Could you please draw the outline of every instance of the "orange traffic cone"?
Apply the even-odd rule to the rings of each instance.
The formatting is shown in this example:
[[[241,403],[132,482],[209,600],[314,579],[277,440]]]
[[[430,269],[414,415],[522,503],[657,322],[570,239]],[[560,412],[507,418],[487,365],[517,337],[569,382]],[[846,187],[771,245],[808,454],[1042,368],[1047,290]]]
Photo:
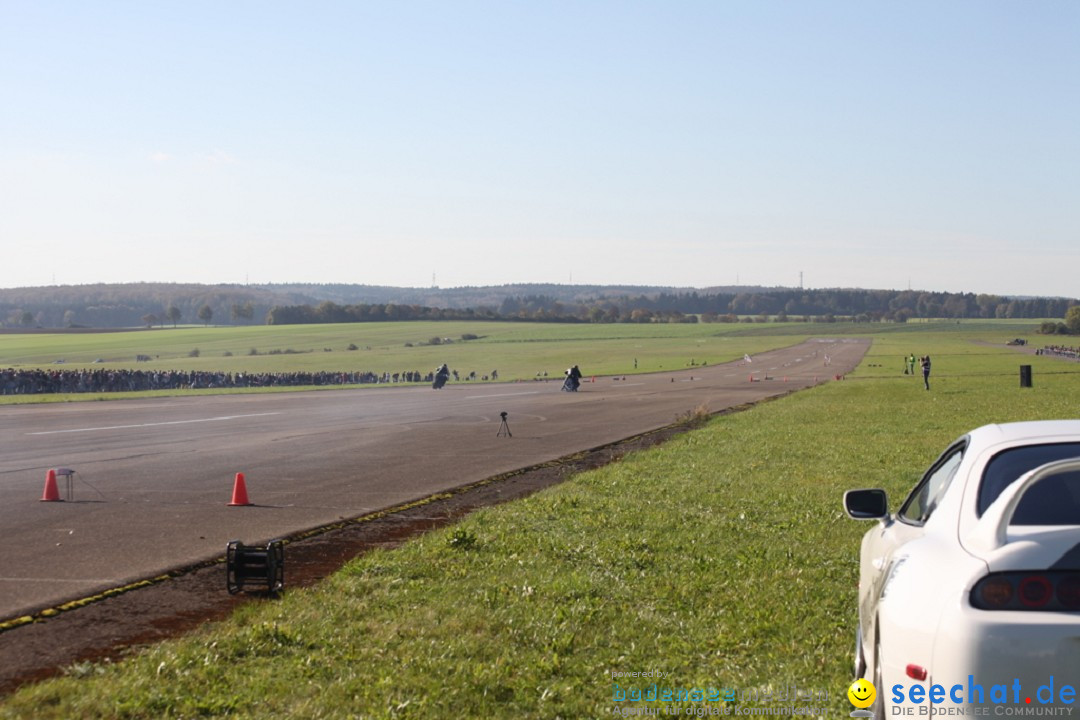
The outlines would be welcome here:
[[[56,478],[56,473],[55,469],[49,469],[47,472],[43,495],[40,501],[61,501],[59,494]]]
[[[248,498],[244,473],[238,472],[235,477],[232,499],[228,506],[247,506],[252,504]]]

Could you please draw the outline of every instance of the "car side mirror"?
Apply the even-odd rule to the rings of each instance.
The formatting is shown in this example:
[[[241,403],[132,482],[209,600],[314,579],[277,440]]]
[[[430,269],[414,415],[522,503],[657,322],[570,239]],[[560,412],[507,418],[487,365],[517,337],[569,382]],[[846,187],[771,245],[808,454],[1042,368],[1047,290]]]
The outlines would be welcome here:
[[[844,497],[844,508],[849,517],[858,520],[869,520],[882,519],[888,517],[888,503],[886,491],[879,489],[858,489],[845,492]]]

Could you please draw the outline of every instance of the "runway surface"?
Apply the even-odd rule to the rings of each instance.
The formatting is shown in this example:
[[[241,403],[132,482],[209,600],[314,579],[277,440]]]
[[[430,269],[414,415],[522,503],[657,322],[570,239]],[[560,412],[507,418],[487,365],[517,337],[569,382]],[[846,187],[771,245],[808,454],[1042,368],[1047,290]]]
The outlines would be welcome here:
[[[857,366],[870,344],[861,339],[821,339],[755,356],[752,361],[621,378],[587,376],[579,393],[560,392],[561,381],[450,385],[436,392],[429,387],[385,388],[0,407],[0,620],[16,617],[222,555],[229,539],[253,543],[310,529],[605,444],[666,425],[702,406],[713,412],[829,381]],[[48,468],[74,468],[71,501],[40,502]],[[251,506],[229,507],[236,472],[244,472]],[[498,436],[504,411],[512,437]]]

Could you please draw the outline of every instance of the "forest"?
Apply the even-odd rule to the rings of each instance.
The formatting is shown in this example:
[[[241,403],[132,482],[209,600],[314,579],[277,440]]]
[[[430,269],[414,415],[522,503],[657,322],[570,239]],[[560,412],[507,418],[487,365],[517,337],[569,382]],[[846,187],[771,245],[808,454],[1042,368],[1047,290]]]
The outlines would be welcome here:
[[[0,289],[0,325],[11,330],[148,327],[187,324],[279,324],[437,320],[501,320],[603,323],[805,321],[905,322],[914,319],[1017,318],[1060,319],[1079,302],[1072,298],[1015,297],[987,294],[887,290],[742,287],[691,289],[630,286],[522,285],[452,288],[400,288],[360,285],[217,285],[137,283],[113,285],[85,285]]]

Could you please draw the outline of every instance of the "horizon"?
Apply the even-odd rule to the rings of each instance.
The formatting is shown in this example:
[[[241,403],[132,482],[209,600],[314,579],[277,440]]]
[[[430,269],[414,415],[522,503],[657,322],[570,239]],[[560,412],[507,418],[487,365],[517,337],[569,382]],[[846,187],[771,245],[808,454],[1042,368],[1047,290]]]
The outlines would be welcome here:
[[[1002,293],[969,291],[949,291],[920,288],[897,289],[862,287],[823,287],[817,288],[777,285],[766,286],[754,285],[738,285],[701,287],[629,284],[625,283],[603,284],[527,283],[501,283],[490,285],[466,285],[446,287],[432,286],[405,286],[334,282],[293,282],[289,281],[261,283],[216,283],[136,281],[134,282],[61,284],[4,288],[0,286],[0,292],[11,290],[35,291],[67,288],[114,287],[145,285],[155,285],[208,288],[245,288],[272,289],[276,287],[338,286],[422,292],[426,293],[461,290],[478,290],[520,286],[524,287],[549,285],[559,288],[594,288],[600,290],[615,288],[625,289],[634,288],[646,291],[670,291],[679,294],[692,292],[722,294],[743,290],[823,292],[835,291],[912,293],[938,295],[958,295],[989,296],[1019,300],[1042,298],[1050,300],[1080,300],[1074,295],[1048,295],[1044,294],[1016,295]]]
[[[1080,63],[1080,4],[1052,0],[1031,4],[961,0],[946,4],[917,0],[897,7],[828,0],[802,5],[753,2],[634,5],[603,0],[542,5],[332,2],[303,8],[280,2],[145,4],[108,0],[90,6],[46,0],[6,4],[0,35],[0,83],[12,112],[0,117],[0,236],[9,252],[0,270],[0,289],[163,282],[201,285],[348,284],[422,289],[534,284],[603,286],[843,288],[1070,298],[1078,295],[1072,271],[1080,244],[1080,210],[1073,196],[1080,180],[1080,94],[1071,92]]]

